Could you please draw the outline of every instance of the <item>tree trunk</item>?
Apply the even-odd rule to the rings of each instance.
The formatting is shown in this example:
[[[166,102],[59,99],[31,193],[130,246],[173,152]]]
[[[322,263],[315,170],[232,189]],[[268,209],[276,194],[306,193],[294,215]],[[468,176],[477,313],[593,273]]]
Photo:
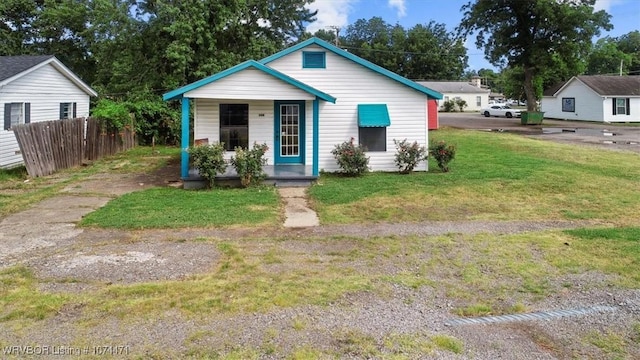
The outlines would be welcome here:
[[[527,101],[527,111],[537,111],[537,100],[535,92],[534,83],[534,68],[525,66],[524,69],[524,88]]]

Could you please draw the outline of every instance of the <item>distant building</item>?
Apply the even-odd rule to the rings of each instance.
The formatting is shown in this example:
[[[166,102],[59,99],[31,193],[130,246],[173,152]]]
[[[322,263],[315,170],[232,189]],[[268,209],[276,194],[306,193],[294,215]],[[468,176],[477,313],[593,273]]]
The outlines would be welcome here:
[[[443,94],[443,99],[438,101],[439,108],[442,110],[443,102],[448,100],[461,99],[467,102],[467,106],[464,111],[478,111],[488,105],[490,90],[481,87],[480,82],[479,76],[476,81],[473,78],[471,83],[462,81],[418,81],[419,84]]]

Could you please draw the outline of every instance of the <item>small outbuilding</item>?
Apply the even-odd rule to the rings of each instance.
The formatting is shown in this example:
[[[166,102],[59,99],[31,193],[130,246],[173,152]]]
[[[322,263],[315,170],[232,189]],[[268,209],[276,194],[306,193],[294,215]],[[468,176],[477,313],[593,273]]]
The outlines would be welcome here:
[[[468,106],[463,109],[466,111],[479,111],[488,105],[490,90],[481,87],[479,82],[472,83],[461,81],[418,81],[419,84],[434,90],[442,94],[444,98],[438,102],[439,109],[442,109],[443,101],[460,99],[465,101]]]
[[[299,173],[317,177],[320,170],[335,171],[339,169],[331,153],[336,145],[352,139],[366,147],[372,170],[392,171],[397,169],[394,160],[395,150],[394,139],[416,141],[421,145],[428,146],[428,99],[442,99],[440,93],[365,60],[318,38],[311,38],[259,61],[249,60],[226,70],[164,94],[164,100],[180,100],[182,104],[182,178],[189,179],[189,158],[187,150],[192,142],[189,136],[191,105],[194,113],[194,140],[211,143],[222,142],[227,150],[226,157],[231,157],[236,146],[246,148],[257,142],[267,144],[269,149],[265,156],[268,164],[276,174],[279,166],[283,169],[300,168]]]
[[[12,130],[14,126],[27,123],[81,117],[87,117],[89,113],[90,97],[98,94],[86,84],[54,56],[0,56],[0,119],[3,119],[3,126],[0,130],[0,168],[9,168],[21,165],[23,161],[17,141]]]
[[[592,76],[582,75],[573,77],[569,80],[546,90],[543,95],[541,102],[541,109],[544,113],[545,118],[602,122],[640,122],[640,76],[612,76],[596,75]]]

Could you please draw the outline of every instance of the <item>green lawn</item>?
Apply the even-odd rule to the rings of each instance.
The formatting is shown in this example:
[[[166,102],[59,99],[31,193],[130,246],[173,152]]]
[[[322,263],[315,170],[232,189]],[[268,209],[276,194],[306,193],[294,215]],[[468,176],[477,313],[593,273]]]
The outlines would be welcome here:
[[[318,184],[309,190],[313,204],[323,223],[352,223],[388,221],[456,220],[514,220],[591,219],[626,225],[637,223],[637,215],[640,211],[640,157],[636,154],[559,144],[514,135],[443,129],[430,134],[432,141],[443,139],[457,146],[456,158],[451,164],[451,172],[441,174],[434,161],[430,161],[430,171],[405,175],[390,173],[371,173],[359,178],[347,178],[324,173]]]

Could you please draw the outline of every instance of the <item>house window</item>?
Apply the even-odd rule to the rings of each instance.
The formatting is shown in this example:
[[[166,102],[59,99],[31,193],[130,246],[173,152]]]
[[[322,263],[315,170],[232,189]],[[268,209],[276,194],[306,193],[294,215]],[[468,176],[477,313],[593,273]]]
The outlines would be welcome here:
[[[630,115],[630,99],[628,98],[613,98],[613,115]]]
[[[481,102],[482,104],[481,100],[481,96],[476,96],[476,106],[480,107],[482,105]]]
[[[326,56],[325,52],[303,52],[303,68],[326,68]]]
[[[4,130],[10,130],[14,126],[22,124],[26,124],[30,122],[30,103],[5,103],[4,108]]]
[[[388,109],[386,104],[358,104],[358,111],[359,139],[359,144],[365,147],[367,151],[386,151],[387,138],[386,137],[386,129],[390,124],[390,119]]]
[[[366,148],[366,151],[386,151],[386,127],[359,127],[359,143]]]
[[[444,96],[444,100],[445,102],[449,101],[449,97],[448,96]]]
[[[248,128],[249,108],[248,104],[220,104],[220,142],[224,144],[225,151],[233,151],[237,147],[248,148]]]
[[[75,118],[76,116],[76,103],[60,103],[59,114],[59,118],[62,119],[68,119]]]
[[[575,112],[575,98],[562,98],[562,112]]]

